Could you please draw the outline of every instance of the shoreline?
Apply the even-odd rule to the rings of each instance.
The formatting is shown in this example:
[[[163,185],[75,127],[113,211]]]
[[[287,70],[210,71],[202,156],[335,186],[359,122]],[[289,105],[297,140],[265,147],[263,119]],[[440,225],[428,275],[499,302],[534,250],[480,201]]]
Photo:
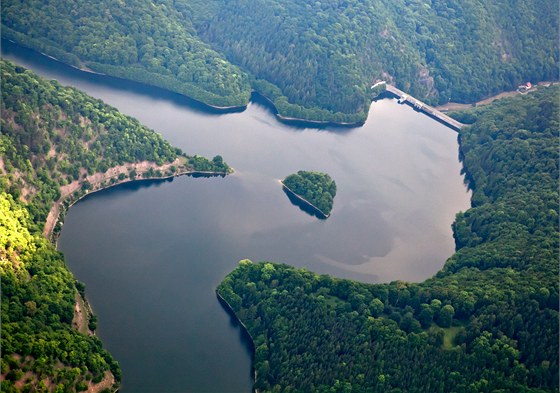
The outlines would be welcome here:
[[[277,112],[276,116],[279,121],[286,124],[291,125],[304,125],[308,124],[315,128],[333,127],[346,128],[355,128],[360,127],[364,125],[366,121],[354,122],[353,123],[347,122],[320,121],[318,120],[309,120],[297,118],[290,117],[286,117],[278,113]],[[298,124],[292,124],[296,122]],[[367,115],[366,118],[367,121]]]
[[[241,105],[221,106],[208,103],[179,92],[157,85],[131,79],[125,78],[110,74],[95,71],[83,66],[76,66],[63,61],[53,56],[7,38],[2,38],[18,47],[30,50],[53,61],[91,75],[113,78],[125,81],[137,83],[141,85],[157,88],[167,92],[174,93],[195,103],[210,112],[214,111],[215,113],[224,114],[241,112],[245,111],[250,103],[259,103],[251,97],[254,93],[264,100],[268,102],[269,109],[279,122],[292,126],[296,126],[312,128],[339,127],[342,128],[353,128],[363,126],[368,117],[362,121],[356,122],[346,122],[324,121],[290,117],[279,114],[278,110],[274,103],[267,97],[255,90],[251,89],[249,99],[245,104]]]
[[[58,251],[58,239],[67,211],[75,204],[84,198],[94,193],[127,183],[159,180],[163,181],[177,177],[184,176],[216,177],[220,176],[224,177],[233,172],[233,168],[227,172],[205,171],[186,169],[187,157],[179,156],[173,161],[159,166],[147,161],[126,164],[110,168],[105,173],[95,173],[80,180],[73,182],[68,185],[60,187],[61,197],[55,201],[48,214],[43,232],[43,236],[53,243]],[[72,328],[82,334],[90,336],[96,336],[96,331],[89,330],[89,319],[95,315],[86,295],[76,290],[75,298],[74,313],[72,321]],[[119,392],[120,386],[111,370],[107,370],[102,380],[97,383],[89,380],[86,392],[91,393],[98,393],[107,389],[114,393]],[[126,177],[119,180],[119,175],[128,173],[130,177],[131,170],[136,172],[135,178]],[[143,176],[157,171],[167,173],[160,176]],[[83,189],[87,181],[90,185],[90,189]],[[172,166],[180,167],[170,173]],[[54,230],[60,225],[59,231]],[[61,190],[65,186],[66,190]]]
[[[258,389],[254,388],[254,383],[255,385],[258,376],[256,370],[254,366],[255,346],[255,342],[246,325],[240,320],[231,306],[220,294],[218,288],[216,288],[215,292],[219,302],[225,308],[227,313],[237,321],[242,328],[244,332],[248,337],[252,345],[252,350],[253,354],[251,362],[252,371],[253,377],[253,389],[254,393],[260,393]]]
[[[293,195],[298,199],[300,200],[310,207],[314,210],[322,215],[322,219],[326,219],[330,217],[330,214],[326,214],[321,210],[313,204],[303,197],[296,193],[287,186],[284,184],[282,180],[279,180],[280,184]]]
[[[243,105],[222,106],[210,104],[195,98],[161,86],[140,81],[134,79],[124,78],[119,76],[96,71],[93,70],[85,66],[83,61],[80,66],[71,64],[39,50],[7,38],[1,38],[17,46],[32,51],[38,54],[63,65],[73,68],[75,70],[94,75],[118,79],[124,81],[137,83],[141,85],[157,88],[169,92],[177,94],[192,101],[208,110],[213,110],[219,113],[230,113],[241,112],[245,110],[251,101],[250,99]]]
[[[360,127],[364,125],[367,119],[367,113],[365,118],[363,121],[353,122],[337,122],[325,120],[325,121],[305,119],[285,116],[281,115],[273,101],[265,95],[253,89],[250,101],[257,104],[259,100],[265,101],[266,106],[270,109],[279,122],[293,126],[304,126],[309,125],[314,128],[336,127],[343,128],[351,128]],[[256,95],[256,99],[252,98]]]
[[[60,230],[56,231],[57,226],[63,226],[64,218],[69,208],[87,196],[106,189],[123,184],[133,182],[155,180],[160,180],[162,181],[182,176],[205,176],[209,177],[220,176],[224,177],[229,174],[226,172],[204,171],[200,171],[189,169],[178,169],[174,173],[157,176],[150,176],[142,177],[151,169],[154,171],[168,171],[172,165],[179,165],[180,158],[177,158],[174,162],[159,166],[151,165],[146,162],[134,163],[117,167],[110,168],[104,173],[96,173],[85,178],[86,180],[76,181],[66,186],[61,187],[61,196],[53,205],[48,214],[43,231],[43,236],[50,240],[56,245],[60,234]],[[134,179],[127,177],[119,180],[118,176],[131,171],[136,171],[137,173]],[[90,189],[83,190],[85,181],[90,182]],[[62,191],[63,187],[68,188]]]
[[[365,114],[365,119],[357,122],[340,122],[325,120],[314,120],[281,115],[273,101],[262,93],[252,89],[250,97],[246,104],[242,105],[222,106],[210,104],[187,95],[167,88],[131,79],[123,78],[118,76],[94,71],[84,66],[81,67],[69,64],[43,52],[16,42],[12,39],[4,38],[7,41],[21,48],[28,49],[59,63],[85,73],[118,79],[156,88],[169,92],[177,94],[194,102],[207,110],[225,114],[241,112],[245,111],[250,103],[259,103],[253,99],[253,95],[257,95],[262,100],[266,102],[269,109],[279,122],[296,127],[319,128],[333,127],[344,128],[354,128],[363,126],[368,119],[368,113]],[[451,102],[445,105],[434,106],[435,109],[443,113],[447,112],[465,110],[473,107],[486,105],[498,99],[514,95],[526,93],[522,93],[517,90],[505,91],[472,103],[459,103]],[[543,81],[535,83],[535,88],[528,91],[527,93],[532,91],[538,86],[560,84],[560,81]],[[369,104],[369,107],[377,99],[373,98]]]

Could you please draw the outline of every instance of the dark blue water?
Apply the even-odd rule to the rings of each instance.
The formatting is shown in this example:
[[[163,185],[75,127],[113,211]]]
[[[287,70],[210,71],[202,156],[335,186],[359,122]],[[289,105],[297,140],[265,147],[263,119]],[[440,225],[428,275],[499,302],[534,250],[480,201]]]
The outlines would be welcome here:
[[[206,111],[203,106],[175,94],[118,79],[83,73],[3,41],[3,56],[63,84],[75,86],[133,116],[188,153],[210,156],[220,154],[237,172],[223,179],[180,177],[171,182],[143,183],[118,187],[92,195],[75,205],[67,216],[59,244],[74,275],[86,284],[88,297],[99,318],[98,333],[124,370],[122,392],[250,392],[250,348],[215,298],[214,289],[242,258],[275,261],[360,281],[422,280],[436,273],[455,249],[450,226],[457,212],[469,208],[469,197],[461,176],[456,133],[433,120],[391,99],[373,103],[365,126],[351,129],[315,129],[295,128],[278,122],[268,108],[254,103],[241,113],[217,114]],[[338,191],[330,219],[320,220],[293,206],[277,180],[300,169],[326,171],[337,183]]]

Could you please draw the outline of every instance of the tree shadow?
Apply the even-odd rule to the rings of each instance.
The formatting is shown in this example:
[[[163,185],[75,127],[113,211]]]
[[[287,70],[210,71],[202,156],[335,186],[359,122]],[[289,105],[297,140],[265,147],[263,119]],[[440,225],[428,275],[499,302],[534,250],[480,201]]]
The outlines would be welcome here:
[[[319,210],[310,204],[304,201],[298,197],[291,191],[284,186],[282,186],[283,191],[287,196],[291,203],[296,206],[302,211],[310,215],[322,220],[326,220],[328,217]]]

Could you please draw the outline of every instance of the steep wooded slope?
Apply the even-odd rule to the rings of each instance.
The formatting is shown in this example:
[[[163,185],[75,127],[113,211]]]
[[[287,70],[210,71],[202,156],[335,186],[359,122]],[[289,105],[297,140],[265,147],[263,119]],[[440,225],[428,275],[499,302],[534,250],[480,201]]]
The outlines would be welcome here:
[[[88,67],[96,71],[158,86],[180,93],[212,105],[223,106],[245,105],[249,98],[250,90],[247,76],[204,43],[198,38],[190,22],[174,9],[172,1],[154,2],[144,0],[120,1],[78,1],[58,0],[46,2],[34,1],[9,0],[2,3],[2,36],[57,58],[62,61],[78,67]]]
[[[157,134],[109,106],[73,88],[64,87],[53,81],[46,81],[30,71],[6,61],[0,61],[2,84],[0,151],[0,265],[1,291],[1,357],[2,392],[27,391],[55,392],[82,391],[92,384],[101,382],[103,388],[118,387],[121,369],[97,337],[79,333],[73,324],[78,293],[83,293],[83,285],[77,283],[65,265],[63,256],[41,233],[48,212],[61,194],[61,188],[76,181],[86,188],[85,175],[97,173],[111,173],[111,168],[128,163],[147,162],[154,171],[182,157],[185,167],[227,171],[227,166],[220,158],[210,161],[202,157],[186,157]],[[95,330],[95,317],[83,321],[91,330]],[[108,178],[107,185],[125,179],[124,173],[123,178]],[[171,175],[179,168],[169,168]],[[125,176],[135,178],[132,173]]]
[[[472,102],[482,97],[515,88],[521,81],[557,78],[558,70],[558,3],[550,1],[470,0],[466,1],[358,0],[330,1],[261,0],[251,1],[214,1],[220,4],[211,18],[197,26],[201,36],[234,63],[240,65],[257,78],[270,82],[281,90],[267,89],[264,83],[259,85],[267,95],[273,96],[281,112],[295,116],[315,118],[329,117],[345,121],[356,120],[366,112],[369,100],[368,88],[377,78],[388,80],[415,96],[433,103],[453,101]]]
[[[365,119],[371,96],[369,86],[377,79],[385,79],[428,103],[470,102],[503,90],[511,90],[521,82],[558,79],[558,7],[556,1],[465,0],[461,1],[373,0],[330,0],[326,1],[264,0],[249,1],[239,0],[161,0],[152,2],[145,0],[87,2],[83,1],[55,0],[46,3],[38,1],[5,0],[2,9],[2,35],[75,65],[85,65],[99,71],[160,86],[215,105],[244,105],[249,98],[250,87],[271,98],[282,116],[341,122],[359,122]]]

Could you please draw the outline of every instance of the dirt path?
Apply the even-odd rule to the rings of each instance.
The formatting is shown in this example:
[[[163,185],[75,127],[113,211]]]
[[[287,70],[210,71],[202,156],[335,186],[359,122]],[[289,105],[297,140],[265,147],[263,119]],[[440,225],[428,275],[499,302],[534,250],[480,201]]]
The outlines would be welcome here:
[[[80,294],[76,292],[75,300],[76,300],[73,320],[72,325],[74,329],[83,334],[91,335],[92,333],[88,328],[88,311]]]
[[[450,103],[440,106],[435,108],[443,112],[450,111],[457,111],[469,109],[474,107],[488,105],[494,101],[502,98],[514,96],[518,94],[525,94],[527,93],[522,93],[516,90],[516,91],[503,92],[494,96],[485,99],[477,102],[473,104],[466,104],[450,102]]]
[[[104,173],[97,173],[88,176],[84,179],[76,180],[71,183],[60,188],[61,196],[55,203],[51,209],[47,217],[43,233],[45,237],[49,238],[59,218],[61,211],[62,202],[76,191],[80,189],[86,180],[91,184],[90,192],[97,191],[104,188],[103,183],[108,182],[112,179],[117,179],[111,186],[138,179],[143,179],[142,175],[151,169],[160,171],[165,174],[172,166],[178,167],[184,165],[184,160],[180,157],[171,163],[159,166],[155,163],[146,161],[118,166],[111,168]],[[129,179],[128,175],[131,170],[136,171],[137,175],[135,179]],[[123,174],[127,177],[118,181],[118,176]],[[182,173],[174,173],[177,175]]]
[[[526,94],[536,90],[538,86],[535,86],[526,92],[520,92],[519,90],[504,92],[500,93],[496,95],[477,102],[473,104],[467,104],[457,103],[451,102],[447,104],[435,107],[438,110],[444,112],[465,110],[474,107],[487,105],[497,100],[502,98],[514,96],[520,94]],[[553,82],[547,81],[545,82],[540,82],[536,85],[541,86],[545,86],[556,85],[560,83],[560,82]]]

